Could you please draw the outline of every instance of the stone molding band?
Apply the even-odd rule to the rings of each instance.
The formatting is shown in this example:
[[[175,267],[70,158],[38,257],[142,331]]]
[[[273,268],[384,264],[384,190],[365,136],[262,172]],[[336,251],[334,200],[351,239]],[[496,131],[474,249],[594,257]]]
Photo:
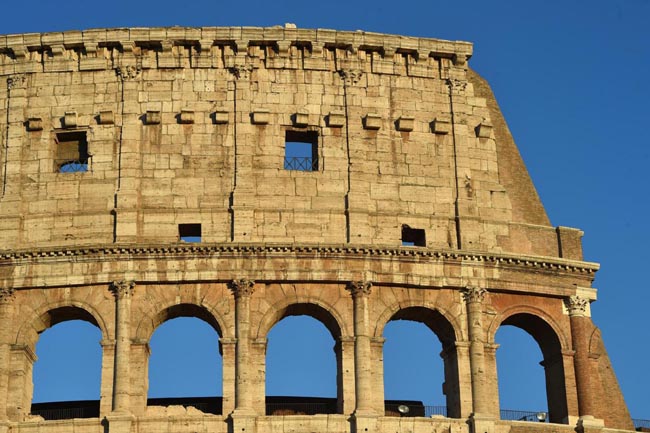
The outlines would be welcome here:
[[[122,245],[89,247],[43,248],[35,250],[20,250],[0,251],[0,259],[9,260],[5,265],[16,265],[38,261],[42,259],[55,261],[66,260],[72,257],[103,257],[136,256],[144,257],[195,256],[204,258],[208,255],[231,255],[265,253],[290,253],[301,254],[365,256],[379,257],[384,256],[461,260],[496,263],[507,265],[593,275],[601,267],[596,263],[546,257],[530,257],[519,255],[497,254],[485,254],[460,251],[444,251],[425,248],[414,249],[406,248],[359,247],[338,245],[323,246],[247,244],[180,245]]]
[[[400,36],[358,31],[354,32],[323,29],[307,29],[285,28],[278,26],[265,28],[258,27],[146,28],[120,29],[94,29],[82,31],[18,34],[0,36],[0,56],[4,56],[15,62],[30,62],[30,52],[49,52],[53,59],[72,60],[76,57],[82,61],[86,58],[92,60],[104,60],[98,54],[99,50],[119,48],[124,56],[141,54],[142,50],[152,50],[160,54],[172,57],[176,48],[195,47],[199,56],[208,56],[212,47],[217,46],[226,47],[235,54],[247,52],[255,48],[264,49],[269,46],[281,57],[290,57],[294,48],[307,48],[313,57],[323,57],[323,49],[344,50],[354,54],[360,52],[376,53],[382,58],[392,60],[396,53],[409,54],[417,60],[431,56],[447,58],[463,68],[467,59],[472,56],[473,46],[469,42]]]

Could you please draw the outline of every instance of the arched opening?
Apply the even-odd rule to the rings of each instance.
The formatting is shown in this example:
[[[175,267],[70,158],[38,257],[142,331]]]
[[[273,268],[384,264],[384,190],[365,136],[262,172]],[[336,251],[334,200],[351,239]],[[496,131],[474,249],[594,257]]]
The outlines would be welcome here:
[[[266,415],[291,415],[341,413],[343,403],[340,371],[341,359],[340,345],[335,343],[340,335],[338,325],[334,319],[325,309],[312,305],[293,305],[286,308],[280,318],[267,335],[266,370]]]
[[[386,416],[425,416],[440,415],[452,417],[460,417],[460,390],[454,329],[450,322],[438,311],[422,307],[410,307],[401,310],[394,314],[384,328],[384,380],[385,412]]]
[[[497,366],[501,412],[501,418],[510,420],[545,421],[556,423],[567,422],[567,404],[563,361],[560,342],[553,328],[543,319],[532,314],[520,313],[511,316],[504,320],[495,337],[495,342],[500,345],[497,354]]]
[[[40,317],[31,337],[35,340],[35,350],[36,360],[33,365],[32,375],[33,385],[32,403],[30,413],[35,416],[40,416],[47,420],[99,417],[101,386],[102,356],[102,333],[94,317],[86,311],[76,307],[60,307],[52,310]]]
[[[149,343],[150,351],[148,369],[147,409],[149,413],[155,412],[155,408],[177,405],[195,408],[205,413],[222,414],[223,364],[219,339],[219,328],[215,319],[203,308],[190,305],[181,305],[165,310],[158,318],[161,322],[152,335]]]

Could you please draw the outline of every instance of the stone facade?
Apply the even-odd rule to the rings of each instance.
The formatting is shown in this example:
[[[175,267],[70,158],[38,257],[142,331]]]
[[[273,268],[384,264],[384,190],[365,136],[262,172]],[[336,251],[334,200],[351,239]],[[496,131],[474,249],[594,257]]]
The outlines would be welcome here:
[[[634,429],[588,305],[597,298],[591,284],[599,265],[582,260],[581,230],[551,226],[487,83],[467,66],[473,50],[469,43],[365,33],[287,28],[152,28],[0,36],[0,245],[0,431],[155,432],[237,431],[260,432],[504,432],[534,429],[553,431]],[[283,317],[304,314],[322,321],[337,342],[338,415],[268,416],[264,413],[266,333]],[[223,416],[192,410],[172,414],[147,406],[148,341],[158,325],[179,315],[202,318],[218,332],[223,356]],[[100,414],[98,419],[44,421],[30,415],[34,350],[39,333],[58,322],[83,319],[101,329],[103,354]],[[384,416],[382,349],[384,324],[397,318],[423,322],[437,334],[443,345],[448,418],[399,418]],[[494,334],[504,324],[518,326],[534,336],[543,353],[551,424],[527,424],[499,420]],[[308,144],[312,153],[301,159],[286,153],[287,141]],[[201,243],[184,242],[186,235],[200,237]]]

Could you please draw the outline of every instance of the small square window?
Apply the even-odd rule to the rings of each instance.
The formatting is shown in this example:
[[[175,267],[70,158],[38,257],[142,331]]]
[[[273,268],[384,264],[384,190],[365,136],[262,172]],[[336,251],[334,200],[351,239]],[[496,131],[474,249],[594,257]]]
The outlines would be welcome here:
[[[310,171],[318,171],[318,133],[314,131],[286,131],[285,142],[285,147],[284,170]]]
[[[197,224],[178,224],[179,233],[179,237],[180,241],[184,242],[195,243],[201,242],[201,224]]]
[[[424,229],[420,229],[412,228],[407,225],[402,225],[402,246],[407,246],[426,247],[426,238]]]
[[[88,171],[88,162],[89,158],[86,131],[74,131],[70,132],[61,132],[56,134],[56,157],[55,162],[58,173],[75,173]]]

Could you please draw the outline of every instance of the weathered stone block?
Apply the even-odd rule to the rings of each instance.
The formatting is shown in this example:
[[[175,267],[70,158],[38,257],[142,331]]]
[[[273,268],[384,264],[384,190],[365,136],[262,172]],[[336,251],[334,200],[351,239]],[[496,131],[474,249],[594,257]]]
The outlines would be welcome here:
[[[114,124],[114,115],[113,111],[105,110],[107,111],[100,111],[98,117],[98,123],[104,125],[110,124]]]
[[[227,124],[229,121],[229,111],[225,109],[218,109],[214,112],[213,116],[214,122],[216,124]]]
[[[476,136],[480,138],[490,138],[492,135],[492,131],[493,127],[490,123],[486,122],[483,122],[478,125],[475,127]]]
[[[305,111],[299,111],[301,112],[296,112],[292,117],[293,125],[296,127],[306,127],[309,123],[309,113]]]
[[[401,116],[396,122],[396,129],[399,131],[403,131],[408,132],[413,131],[415,122],[413,116]]]
[[[29,118],[26,122],[26,127],[28,131],[39,131],[43,130],[43,123],[41,118]]]
[[[431,124],[431,129],[433,133],[438,134],[448,134],[451,130],[451,121],[450,117],[446,116],[438,116]]]
[[[363,119],[363,125],[364,129],[373,130],[379,130],[381,127],[382,119],[380,115],[376,113],[368,113]]]
[[[148,110],[147,110],[144,117],[144,123],[148,125],[160,124],[161,122],[161,115],[160,111]]]
[[[345,113],[342,111],[331,111],[327,116],[327,124],[329,127],[338,128],[343,127],[345,124]]]
[[[64,116],[63,119],[63,127],[68,128],[73,128],[77,127],[78,121],[77,111],[67,111]]]
[[[178,122],[182,124],[193,124],[195,121],[195,115],[194,111],[188,110],[182,110],[178,116]]]
[[[258,125],[267,124],[270,122],[270,111],[266,109],[256,109],[258,110],[252,112],[251,115],[251,122]]]

